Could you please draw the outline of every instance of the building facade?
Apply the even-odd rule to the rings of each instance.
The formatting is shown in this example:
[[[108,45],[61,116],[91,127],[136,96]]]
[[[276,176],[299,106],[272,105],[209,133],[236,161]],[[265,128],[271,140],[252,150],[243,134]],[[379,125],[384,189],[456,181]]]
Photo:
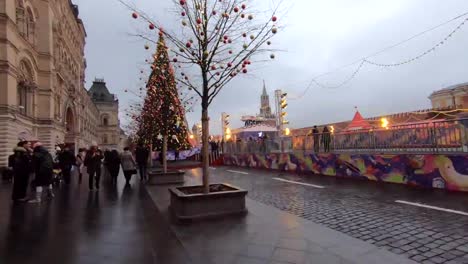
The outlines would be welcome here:
[[[86,33],[83,23],[79,16],[78,7],[72,4],[70,0],[0,0],[0,88],[0,147],[0,168],[7,164],[7,157],[20,138],[24,139],[42,142],[44,146],[51,150],[58,144],[67,144],[77,147],[85,147],[99,142],[100,122],[101,115],[99,110],[92,100],[84,86],[86,63],[84,52]]]
[[[97,128],[97,132],[99,136],[98,141],[100,147],[104,149],[120,149],[121,133],[118,114],[119,108],[119,102],[115,95],[110,93],[105,83],[104,79],[96,79],[88,92],[99,112],[99,124]]]
[[[433,92],[429,97],[433,108],[436,109],[468,109],[468,83],[462,83],[455,85]]]

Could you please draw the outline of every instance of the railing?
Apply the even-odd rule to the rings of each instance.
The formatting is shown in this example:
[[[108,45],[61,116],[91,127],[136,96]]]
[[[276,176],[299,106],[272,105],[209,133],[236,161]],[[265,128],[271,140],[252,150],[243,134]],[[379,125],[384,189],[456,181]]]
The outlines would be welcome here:
[[[291,138],[280,138],[282,139],[270,140],[255,140],[232,142],[226,142],[222,147],[223,153],[234,153],[238,154],[247,153],[264,153],[287,152],[291,152],[293,149],[292,142]]]
[[[225,144],[224,153],[260,153],[299,151],[310,152],[376,152],[397,153],[401,152],[418,153],[432,153],[463,152],[468,153],[468,119],[458,119],[460,120],[440,121],[394,126],[388,129],[369,130],[357,131],[343,132],[331,134],[318,134],[303,136],[294,136],[290,138],[283,138],[280,140],[266,140],[239,142],[229,142]]]

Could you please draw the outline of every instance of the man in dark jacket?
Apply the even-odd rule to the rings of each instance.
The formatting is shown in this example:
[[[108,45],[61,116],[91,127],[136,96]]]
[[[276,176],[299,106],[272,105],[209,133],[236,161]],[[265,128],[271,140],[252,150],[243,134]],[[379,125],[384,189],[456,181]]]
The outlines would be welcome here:
[[[96,146],[92,146],[87,152],[85,157],[84,164],[86,166],[88,175],[89,177],[89,189],[90,191],[94,191],[94,180],[96,185],[96,189],[99,190],[100,183],[101,171],[102,159],[104,158],[102,152]]]
[[[64,177],[64,180],[66,184],[70,184],[71,178],[71,174],[72,166],[75,165],[76,161],[74,154],[73,154],[68,146],[66,146],[63,150],[58,156],[59,165]]]
[[[28,185],[29,179],[29,175],[31,172],[31,158],[26,147],[28,143],[27,141],[23,141],[18,143],[17,147],[14,149],[14,153],[11,162],[13,163],[9,165],[11,165],[14,172],[14,179],[12,196],[12,200],[16,202],[18,201],[23,202],[27,200],[26,196]]]
[[[139,143],[135,152],[136,159],[136,163],[137,162],[140,174],[140,180],[142,181],[147,180],[147,165],[149,156],[149,152],[148,148],[144,147],[143,143]]]
[[[49,151],[39,143],[36,143],[33,151],[32,166],[35,174],[35,178],[34,182],[36,186],[36,198],[28,202],[33,203],[40,203],[42,200],[42,194],[43,188],[46,188],[48,191],[49,198],[53,198],[54,196],[52,189],[53,167],[53,158]]]

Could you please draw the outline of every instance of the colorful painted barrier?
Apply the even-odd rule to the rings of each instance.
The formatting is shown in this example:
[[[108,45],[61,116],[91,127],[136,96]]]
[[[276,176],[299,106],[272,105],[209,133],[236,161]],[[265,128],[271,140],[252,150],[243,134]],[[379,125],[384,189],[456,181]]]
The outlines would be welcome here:
[[[302,173],[310,172],[316,174],[331,176],[356,178],[395,183],[405,184],[430,188],[437,188],[460,191],[468,191],[468,154],[450,155],[426,154],[394,154],[390,155],[378,154],[314,154],[292,153],[272,153],[268,154],[224,154],[224,164],[226,165],[297,172]]]

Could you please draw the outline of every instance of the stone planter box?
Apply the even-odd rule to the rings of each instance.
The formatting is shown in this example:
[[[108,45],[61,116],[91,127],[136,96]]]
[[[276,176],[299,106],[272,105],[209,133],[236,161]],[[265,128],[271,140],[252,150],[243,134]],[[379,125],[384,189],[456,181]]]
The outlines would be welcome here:
[[[228,184],[210,184],[211,193],[205,194],[204,195],[202,186],[189,186],[170,188],[169,190],[171,198],[170,205],[170,211],[178,222],[187,222],[204,219],[221,217],[229,215],[244,215],[247,213],[245,199],[248,192]]]
[[[148,172],[149,184],[159,185],[160,184],[170,184],[183,183],[184,181],[184,177],[185,171],[181,170],[167,171],[168,172],[164,174],[162,170],[152,170]]]

